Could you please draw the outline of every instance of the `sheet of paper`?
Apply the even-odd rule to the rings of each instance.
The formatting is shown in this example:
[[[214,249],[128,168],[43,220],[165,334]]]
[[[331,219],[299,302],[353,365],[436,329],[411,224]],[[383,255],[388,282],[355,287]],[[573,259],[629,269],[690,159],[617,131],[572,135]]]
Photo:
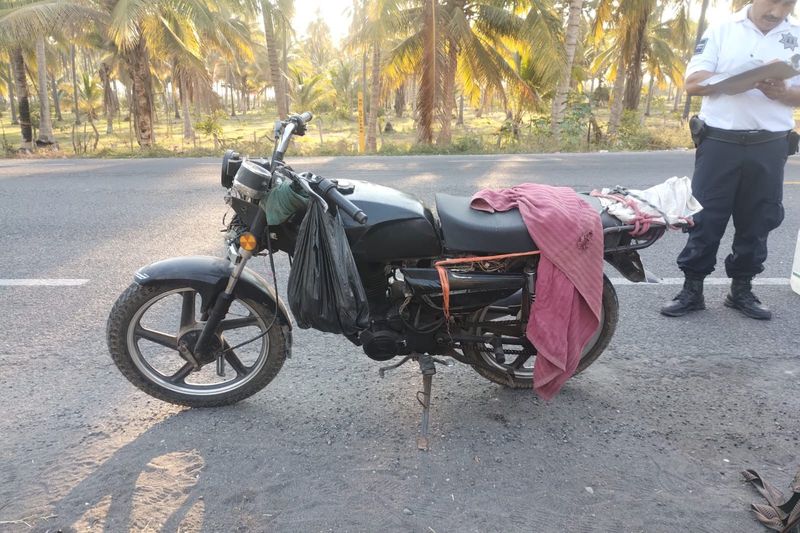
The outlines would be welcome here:
[[[768,79],[779,79],[783,80],[800,75],[800,54],[796,54],[788,61],[777,60],[770,62],[766,62],[756,60],[747,62],[728,72],[716,74],[699,83],[703,86],[710,86],[725,94],[734,95],[752,89],[756,83]]]

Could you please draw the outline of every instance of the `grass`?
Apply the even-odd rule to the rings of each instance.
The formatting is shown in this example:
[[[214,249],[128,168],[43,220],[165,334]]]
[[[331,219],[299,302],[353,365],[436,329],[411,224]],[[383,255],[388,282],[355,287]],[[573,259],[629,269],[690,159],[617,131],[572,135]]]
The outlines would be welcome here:
[[[634,115],[625,116],[619,136],[613,140],[605,139],[599,142],[588,131],[589,113],[593,112],[597,123],[605,128],[609,110],[600,108],[581,114],[580,108],[567,118],[561,143],[557,144],[549,133],[548,116],[526,116],[516,137],[508,132],[504,112],[489,112],[479,119],[473,110],[464,110],[465,121],[463,125],[452,124],[452,142],[450,146],[422,145],[416,144],[416,127],[408,112],[401,119],[390,115],[379,117],[381,132],[378,140],[379,154],[390,155],[459,153],[474,154],[497,153],[543,153],[559,151],[580,152],[606,150],[653,150],[691,147],[687,128],[676,113],[663,107],[650,116],[643,119]],[[85,122],[76,127],[73,135],[72,115],[64,113],[65,121],[55,121],[54,131],[60,150],[40,150],[29,157],[117,157],[218,156],[228,147],[253,155],[271,154],[274,111],[261,109],[232,117],[221,113],[210,120],[221,128],[217,145],[212,137],[197,131],[194,142],[183,140],[182,120],[159,113],[155,129],[156,146],[146,150],[139,149],[134,136],[131,123],[118,118],[113,123],[113,133],[106,134],[106,121],[102,118],[96,122],[100,137],[96,151],[91,149],[94,137],[90,125]],[[292,150],[293,155],[358,155],[358,128],[355,120],[322,114],[315,117],[304,137],[297,138]],[[0,110],[0,156],[16,157],[21,137],[19,126],[11,124],[9,110]],[[193,124],[209,120],[208,116],[193,116]],[[383,132],[387,121],[391,122],[393,132]],[[76,144],[90,149],[75,148]]]

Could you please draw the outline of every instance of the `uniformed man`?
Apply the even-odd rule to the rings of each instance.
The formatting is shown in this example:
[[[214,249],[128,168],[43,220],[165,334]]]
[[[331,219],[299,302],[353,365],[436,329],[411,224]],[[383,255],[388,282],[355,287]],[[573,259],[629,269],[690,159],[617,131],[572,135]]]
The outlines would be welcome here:
[[[800,26],[789,19],[797,0],[753,0],[752,4],[733,15],[731,20],[709,28],[698,43],[686,70],[685,88],[689,95],[703,95],[699,120],[694,125],[695,141],[698,142],[692,188],[703,209],[695,218],[695,226],[690,229],[688,242],[676,261],[685,276],[683,290],[660,311],[666,316],[680,316],[704,308],[703,279],[714,271],[720,241],[732,216],[735,229],[731,253],[725,258],[725,269],[732,282],[725,304],[751,318],[769,320],[773,313],[752,293],[751,280],[762,271],[767,255],[767,239],[769,232],[780,225],[784,217],[782,198],[784,168],[794,137],[793,107],[800,106],[800,78],[759,80],[742,92],[725,94],[703,81],[718,73],[731,72],[751,61],[789,60],[800,51]]]

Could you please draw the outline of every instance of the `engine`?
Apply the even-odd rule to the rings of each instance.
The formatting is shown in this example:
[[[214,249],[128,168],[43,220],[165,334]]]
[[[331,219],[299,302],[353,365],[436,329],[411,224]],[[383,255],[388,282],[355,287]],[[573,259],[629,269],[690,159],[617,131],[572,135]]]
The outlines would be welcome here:
[[[435,341],[445,321],[441,312],[419,303],[411,301],[404,280],[394,278],[394,273],[386,273],[384,265],[376,265],[371,269],[360,264],[359,269],[370,306],[370,313],[373,318],[370,328],[361,332],[358,339],[366,355],[374,360],[385,361],[399,355],[407,355],[413,352],[434,354],[441,353],[444,347]],[[389,283],[389,275],[393,277]]]

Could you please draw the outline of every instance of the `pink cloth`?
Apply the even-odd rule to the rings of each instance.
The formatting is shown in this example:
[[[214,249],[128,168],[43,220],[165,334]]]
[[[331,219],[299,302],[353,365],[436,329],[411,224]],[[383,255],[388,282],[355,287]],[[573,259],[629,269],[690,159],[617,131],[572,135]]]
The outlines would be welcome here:
[[[603,277],[603,233],[601,220],[597,212],[570,188],[528,183],[508,189],[480,191],[473,196],[470,204],[473,209],[491,212],[518,209],[533,240],[541,251],[536,280],[536,296],[525,334],[538,351],[534,366],[534,390],[543,399],[550,400],[574,373],[579,363],[582,350],[598,328],[601,314]]]

